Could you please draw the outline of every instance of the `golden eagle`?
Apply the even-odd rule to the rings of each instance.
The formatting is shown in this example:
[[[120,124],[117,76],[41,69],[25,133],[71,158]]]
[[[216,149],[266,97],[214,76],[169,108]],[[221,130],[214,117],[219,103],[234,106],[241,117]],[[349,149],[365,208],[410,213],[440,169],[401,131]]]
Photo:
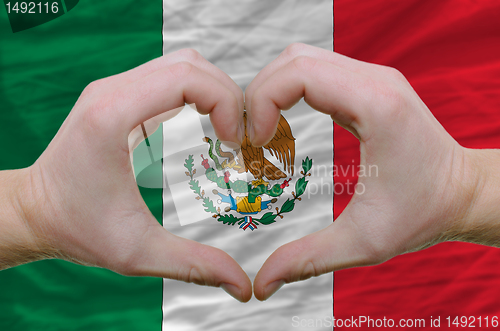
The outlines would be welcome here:
[[[256,147],[252,146],[247,134],[246,122],[247,116],[244,112],[245,134],[241,147],[241,152],[244,161],[245,171],[250,171],[256,179],[261,179],[264,177],[270,180],[276,180],[287,177],[287,175],[264,157],[264,148],[268,150],[272,156],[275,156],[283,165],[283,170],[293,175],[294,169],[295,147],[295,139],[292,134],[291,128],[285,118],[281,114],[276,133],[271,141],[262,147]]]

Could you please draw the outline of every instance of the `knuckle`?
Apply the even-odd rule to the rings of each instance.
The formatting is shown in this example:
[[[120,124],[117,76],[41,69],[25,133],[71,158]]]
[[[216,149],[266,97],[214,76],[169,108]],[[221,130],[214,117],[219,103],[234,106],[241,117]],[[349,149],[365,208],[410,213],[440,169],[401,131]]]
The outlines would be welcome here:
[[[374,236],[370,236],[370,238],[366,240],[364,245],[365,259],[365,263],[363,264],[370,265],[374,265],[379,264],[387,260],[395,254],[392,254],[393,248],[386,243],[392,242],[389,240],[383,240],[379,237]]]
[[[315,263],[316,262],[311,260],[304,263],[301,273],[299,277],[299,280],[304,280],[309,279],[309,278],[318,276],[321,274],[318,269],[318,268]]]
[[[113,268],[117,273],[127,276],[137,276],[142,275],[138,267],[138,263],[137,255],[133,250],[129,249],[125,249],[118,253],[114,255]]]
[[[175,271],[172,271],[172,278],[189,283],[200,285],[216,286],[216,277],[210,274],[206,275],[206,267],[202,262],[210,259],[217,255],[221,253],[220,251],[212,251],[210,254],[203,246],[197,245],[190,245],[186,248],[186,252],[189,252],[189,256],[198,257],[193,259],[189,258],[185,259],[183,265]]]
[[[386,66],[381,66],[384,75],[394,80],[399,83],[404,82],[406,83],[407,81],[405,77],[400,71],[395,68]]]
[[[284,52],[287,55],[293,58],[303,54],[304,50],[308,47],[306,44],[295,42],[297,43],[293,43],[287,46]]]
[[[105,79],[101,79],[94,81],[87,85],[83,91],[81,95],[81,97],[88,97],[97,94],[98,92],[103,90],[105,83]]]
[[[371,90],[371,103],[377,105],[377,109],[376,114],[377,118],[385,123],[392,124],[392,122],[400,119],[400,115],[405,113],[407,103],[404,92],[401,87],[396,85],[377,82],[373,82]]]
[[[186,48],[178,51],[181,58],[182,58],[189,62],[195,62],[201,59],[201,55],[197,50],[190,48]]]
[[[169,67],[170,72],[175,78],[180,79],[184,78],[190,74],[194,67],[191,63],[184,61],[175,64]]]
[[[317,62],[315,59],[307,56],[299,55],[301,56],[296,57],[292,62],[295,67],[300,71],[309,71],[313,69]]]
[[[200,285],[216,286],[216,281],[215,277],[204,277],[203,267],[200,266],[193,262],[192,263],[188,263],[184,266],[177,270],[176,274],[172,274],[174,279],[183,281],[188,283],[192,283]]]
[[[183,272],[180,276],[183,278],[178,278],[185,281],[189,283],[193,283],[199,285],[205,285],[205,281],[202,276],[201,274],[196,267],[192,266],[193,267],[188,268],[184,274]]]
[[[112,122],[112,115],[115,109],[116,100],[120,97],[115,93],[107,93],[100,96],[91,102],[86,108],[83,115],[84,119],[84,123],[93,131],[102,132],[108,130],[111,122]]]
[[[404,99],[401,92],[396,88],[389,86],[379,89],[379,94],[382,99],[383,103],[387,106],[382,109],[385,109],[386,115],[393,115],[403,109],[401,106],[403,103]]]

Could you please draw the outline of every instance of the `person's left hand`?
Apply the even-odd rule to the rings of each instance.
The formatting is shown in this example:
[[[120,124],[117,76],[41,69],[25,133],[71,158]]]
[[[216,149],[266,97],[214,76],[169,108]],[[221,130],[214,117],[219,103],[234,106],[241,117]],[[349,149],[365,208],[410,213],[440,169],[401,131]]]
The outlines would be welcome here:
[[[260,146],[266,144],[275,133],[281,110],[289,109],[302,98],[314,109],[328,115],[337,123],[355,135],[360,141],[360,169],[376,168],[376,175],[360,177],[358,183],[364,189],[356,190],[348,205],[333,223],[322,230],[281,246],[265,262],[254,280],[254,293],[257,299],[266,300],[283,285],[338,270],[381,263],[397,255],[425,248],[447,240],[462,240],[498,246],[498,221],[494,217],[498,208],[482,192],[486,182],[493,183],[498,172],[493,170],[496,158],[460,146],[439,123],[402,74],[392,68],[360,61],[326,50],[302,44],[292,44],[275,60],[263,69],[246,89],[246,103],[251,143]],[[491,197],[497,197],[495,190],[491,190]]]

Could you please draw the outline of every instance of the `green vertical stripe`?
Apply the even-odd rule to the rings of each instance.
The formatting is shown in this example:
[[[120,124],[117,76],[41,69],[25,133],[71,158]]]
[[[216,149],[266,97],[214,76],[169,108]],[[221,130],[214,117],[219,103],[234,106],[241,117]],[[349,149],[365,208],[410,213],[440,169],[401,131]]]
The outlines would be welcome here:
[[[115,1],[82,1],[74,8],[59,18],[31,29],[16,33],[12,33],[5,11],[0,11],[0,142],[0,170],[30,166],[43,151],[54,136],[83,89],[91,81],[127,70],[162,54],[162,2],[158,0],[138,2],[130,0]],[[103,269],[84,267],[57,260],[32,263],[0,272],[0,330],[121,330],[161,330],[162,279],[124,277]],[[161,190],[141,189],[141,193],[155,216],[161,221]]]

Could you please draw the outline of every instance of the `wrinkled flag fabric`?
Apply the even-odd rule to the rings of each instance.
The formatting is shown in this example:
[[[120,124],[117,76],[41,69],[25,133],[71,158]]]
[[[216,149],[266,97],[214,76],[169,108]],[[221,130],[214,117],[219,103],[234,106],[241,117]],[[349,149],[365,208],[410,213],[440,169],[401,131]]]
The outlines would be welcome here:
[[[188,106],[175,117],[163,124],[163,167],[165,180],[163,224],[165,228],[177,235],[222,249],[234,258],[253,280],[257,272],[268,256],[281,245],[328,226],[333,220],[333,124],[329,116],[314,111],[303,100],[289,110],[282,112],[283,118],[270,147],[259,151],[249,151],[252,147],[243,145],[240,152],[232,150],[223,145],[217,146],[217,139],[207,116],[200,115]],[[275,58],[292,42],[301,42],[331,50],[333,46],[333,1],[306,2],[302,1],[212,1],[208,2],[164,0],[163,50],[165,54],[184,48],[192,48],[229,75],[244,90],[258,72]],[[285,286],[266,302],[260,302],[253,297],[249,303],[239,303],[219,289],[165,280],[163,298],[163,330],[291,330],[295,319],[331,318],[333,314],[333,275],[329,274],[306,281]],[[264,162],[247,156],[264,152]],[[264,174],[262,163],[272,170],[272,174]],[[251,171],[249,161],[253,161],[258,170]],[[300,330],[308,330],[308,326],[301,326]]]

